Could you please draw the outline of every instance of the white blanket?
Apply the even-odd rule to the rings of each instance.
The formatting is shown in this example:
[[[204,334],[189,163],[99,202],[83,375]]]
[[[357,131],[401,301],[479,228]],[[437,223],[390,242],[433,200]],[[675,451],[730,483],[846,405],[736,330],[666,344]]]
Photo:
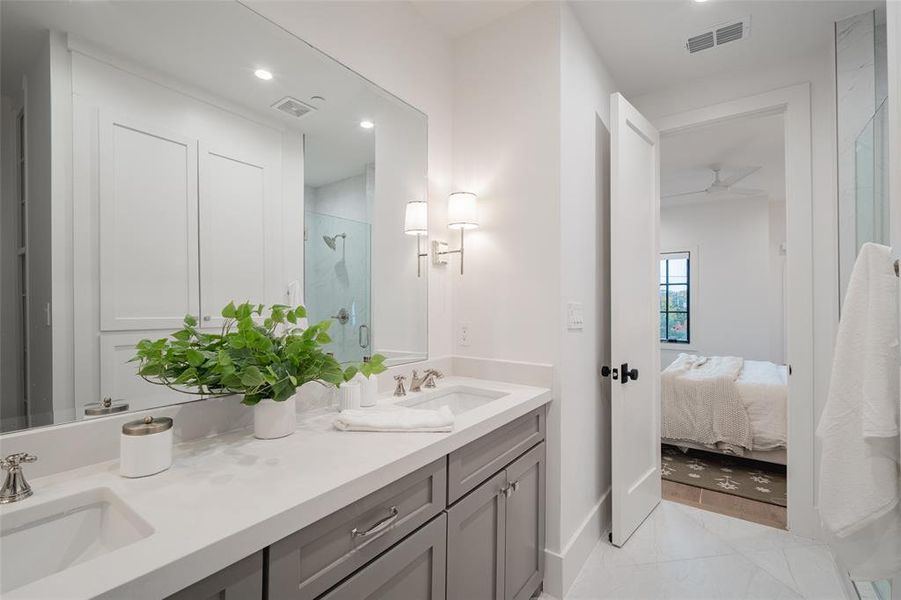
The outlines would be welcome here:
[[[787,398],[788,394],[787,367],[766,361],[745,360],[741,373],[736,383],[740,399],[745,407],[750,423],[754,450],[763,451],[787,447]]]
[[[676,440],[687,440],[718,447],[729,447],[739,451],[752,448],[752,435],[748,414],[740,398],[736,383],[743,366],[743,359],[738,357],[703,357],[682,354],[661,374],[662,419],[662,434],[664,438]]]
[[[836,537],[845,538],[887,518],[898,518],[899,488],[898,468],[899,454],[899,396],[898,281],[892,269],[889,248],[874,244],[865,244],[859,254],[850,278],[836,341],[828,397],[816,432],[822,443],[819,484],[819,512],[826,529]]]
[[[454,417],[450,409],[445,405],[436,410],[417,409],[398,407],[391,407],[345,410],[340,413],[334,424],[337,429],[344,431],[395,432],[449,432],[453,430]]]

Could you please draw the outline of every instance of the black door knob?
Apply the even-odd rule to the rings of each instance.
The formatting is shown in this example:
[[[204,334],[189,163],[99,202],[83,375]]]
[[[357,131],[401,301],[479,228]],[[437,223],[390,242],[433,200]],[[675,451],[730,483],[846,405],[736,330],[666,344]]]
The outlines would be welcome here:
[[[604,377],[610,377],[615,380],[618,379],[619,370],[615,368],[612,369],[608,366],[605,365],[601,367],[601,375]]]
[[[631,370],[628,367],[628,363],[622,363],[620,371],[622,374],[622,378],[621,383],[625,384],[630,380],[638,380],[639,376],[639,371],[633,367]]]

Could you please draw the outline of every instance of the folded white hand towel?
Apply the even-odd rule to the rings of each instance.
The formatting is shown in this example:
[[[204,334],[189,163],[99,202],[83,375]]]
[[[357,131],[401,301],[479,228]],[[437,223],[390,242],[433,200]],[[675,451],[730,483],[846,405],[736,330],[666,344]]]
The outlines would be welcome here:
[[[817,432],[822,442],[819,485],[819,512],[827,531],[838,537],[849,536],[897,510],[899,502],[898,473],[898,431],[899,409],[898,371],[899,361],[898,334],[898,282],[892,270],[889,247],[868,243],[862,247],[851,275],[837,336],[829,392]],[[889,446],[894,452],[884,451]]]
[[[335,427],[342,431],[399,432],[449,432],[453,430],[454,417],[450,409],[445,405],[436,410],[431,410],[396,407],[375,408],[346,410],[341,412],[335,422]]]

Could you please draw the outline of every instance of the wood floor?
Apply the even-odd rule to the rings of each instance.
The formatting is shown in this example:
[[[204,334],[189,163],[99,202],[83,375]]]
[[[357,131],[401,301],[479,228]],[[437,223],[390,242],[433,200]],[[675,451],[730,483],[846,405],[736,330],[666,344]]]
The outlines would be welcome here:
[[[722,493],[667,480],[662,480],[662,495],[664,499],[706,510],[781,529],[787,529],[787,509],[780,506]]]

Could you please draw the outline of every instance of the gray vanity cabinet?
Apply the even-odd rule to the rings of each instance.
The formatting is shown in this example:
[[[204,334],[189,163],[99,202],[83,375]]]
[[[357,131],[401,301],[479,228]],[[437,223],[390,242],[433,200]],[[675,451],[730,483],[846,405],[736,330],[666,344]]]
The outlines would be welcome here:
[[[442,514],[425,526],[360,570],[323,596],[320,600],[445,600],[446,594],[446,515]]]
[[[257,552],[206,578],[170,596],[165,600],[263,600],[263,552]]]
[[[545,538],[545,443],[540,443],[448,509],[447,600],[526,600],[537,590],[543,578],[543,553]]]

